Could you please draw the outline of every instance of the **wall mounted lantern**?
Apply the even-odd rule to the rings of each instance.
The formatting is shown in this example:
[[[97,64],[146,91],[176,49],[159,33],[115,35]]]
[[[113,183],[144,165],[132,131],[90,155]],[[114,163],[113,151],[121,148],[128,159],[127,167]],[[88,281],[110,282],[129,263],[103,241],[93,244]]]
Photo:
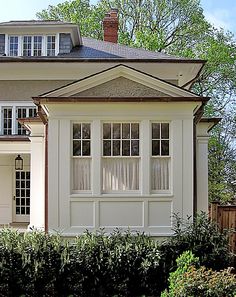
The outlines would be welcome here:
[[[23,160],[19,154],[15,159],[15,170],[23,170]]]

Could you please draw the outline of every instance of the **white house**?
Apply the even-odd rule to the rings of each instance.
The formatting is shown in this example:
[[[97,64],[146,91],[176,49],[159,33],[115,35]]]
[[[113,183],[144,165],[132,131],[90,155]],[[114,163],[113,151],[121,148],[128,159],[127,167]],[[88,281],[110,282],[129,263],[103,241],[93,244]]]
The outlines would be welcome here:
[[[160,53],[131,48],[116,44],[118,23],[116,11],[112,11],[104,19],[104,41],[81,37],[77,25],[55,21],[16,21],[0,23],[0,187],[0,224],[28,222],[30,226],[52,231],[58,230],[69,236],[81,233],[87,229],[92,231],[102,227],[108,232],[117,227],[127,229],[143,231],[154,236],[165,236],[171,234],[173,212],[183,217],[208,208],[208,174],[207,161],[208,131],[215,123],[216,119],[202,119],[203,108],[209,98],[200,97],[190,91],[192,85],[206,61],[180,58]],[[14,162],[23,159],[23,168],[16,167]]]

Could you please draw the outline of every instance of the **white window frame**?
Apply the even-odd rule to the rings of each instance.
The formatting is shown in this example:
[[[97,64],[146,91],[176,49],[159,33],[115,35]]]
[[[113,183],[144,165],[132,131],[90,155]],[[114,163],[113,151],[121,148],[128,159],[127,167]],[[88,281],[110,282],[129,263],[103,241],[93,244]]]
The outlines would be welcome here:
[[[12,57],[19,56],[20,54],[21,43],[20,38],[21,40],[20,36],[16,35],[9,35],[8,38],[8,45],[7,47],[8,51],[8,55]],[[17,55],[10,55],[10,50],[11,52],[10,47],[10,40],[13,36],[14,37],[16,38],[17,36],[18,42]]]
[[[18,129],[17,112],[17,108],[25,108],[29,109],[31,108],[35,108],[36,106],[31,103],[27,102],[20,102],[14,101],[9,104],[9,101],[2,101],[0,105],[0,135],[3,135],[3,131],[4,127],[3,122],[4,118],[3,111],[4,108],[11,108],[12,110],[12,134],[9,135],[18,135],[17,133]]]
[[[171,126],[171,122],[169,121],[150,121],[150,190],[151,194],[171,194],[172,192],[172,161],[173,157],[172,156],[171,145],[172,135],[171,130],[172,132]],[[163,190],[165,189],[156,190],[152,189],[152,181],[151,177],[152,171],[152,160],[154,159],[164,159],[169,160],[169,189]],[[169,140],[168,138],[169,144],[169,155],[162,155],[161,152],[161,142],[160,145],[160,155],[152,155],[152,139],[153,141],[152,134],[152,124],[156,124],[154,123],[163,124],[169,124]],[[167,139],[162,139],[165,140]]]
[[[26,115],[25,119],[26,118],[31,116],[29,114],[31,109],[34,109],[36,112],[37,114],[37,108],[35,105],[34,107],[28,106],[16,106],[15,111],[15,131],[16,135],[27,135],[29,134],[27,130],[23,127],[21,125],[20,131],[26,131],[26,134],[18,134],[19,130],[19,125],[18,125],[19,123],[17,119],[18,119],[18,114],[18,109],[26,109]],[[19,117],[19,118],[23,118],[21,117]],[[13,119],[14,121],[14,118]]]
[[[101,153],[102,151],[101,158],[101,168],[102,170],[102,166],[103,160],[108,159],[138,159],[139,172],[138,183],[138,189],[134,190],[112,190],[108,191],[108,190],[101,189],[103,195],[104,194],[110,194],[129,195],[130,193],[135,194],[139,194],[140,192],[141,183],[140,174],[140,164],[141,160],[140,149],[140,122],[138,121],[133,121],[122,120],[118,121],[102,121],[101,124]],[[111,132],[112,134],[112,130],[113,124],[120,124],[122,128],[122,126],[122,124],[138,124],[139,126],[139,138],[133,140],[138,140],[139,142],[139,155],[131,155],[131,144],[130,147],[130,155],[128,156],[123,156],[121,151],[121,155],[115,155],[115,157],[112,153],[113,150],[111,146],[111,155],[112,156],[104,156],[103,147],[103,140],[104,142],[103,135],[103,125],[106,124],[112,124],[111,128]],[[122,143],[123,140],[127,140],[132,141],[131,134],[129,139],[126,139],[122,137],[122,129],[121,130],[120,132],[121,134],[119,139],[114,139],[111,134],[111,144],[112,146],[113,140],[118,140]],[[103,185],[103,175],[101,172],[101,181]],[[122,149],[122,144],[120,147],[120,152]]]
[[[114,120],[101,118],[102,119],[93,119],[86,117],[82,117],[85,119],[71,121],[71,198],[87,197],[90,198],[94,196],[99,197],[115,197],[149,197],[165,199],[173,196],[173,168],[172,170],[173,162],[173,149],[172,120],[156,120],[152,118],[128,119],[120,117]],[[139,158],[139,190],[117,191],[109,191],[104,192],[102,188],[103,181],[102,164],[102,160],[111,157],[109,156],[103,156],[103,123],[139,123],[139,156],[133,156],[132,158]],[[90,123],[91,125],[91,191],[73,191],[73,169],[72,165],[73,155],[73,149],[72,144],[73,140],[72,131],[74,123]],[[151,179],[151,172],[152,168],[151,164],[152,156],[152,123],[169,123],[169,156],[162,156],[161,158],[170,158],[169,183],[169,190],[152,190]],[[122,156],[114,156],[112,158],[119,158]],[[123,158],[127,158],[125,155]]]
[[[41,47],[42,52],[41,56],[47,56],[47,44],[47,40],[48,36],[55,36],[55,56],[58,55],[59,51],[59,34],[55,33],[57,34],[26,34],[22,35],[12,34],[6,35],[5,45],[6,51],[6,55],[9,56],[10,56],[10,40],[11,37],[18,37],[18,52],[17,56],[23,56],[23,51],[23,47],[24,37],[31,37],[31,57],[41,57],[39,56],[33,55],[34,53],[34,37],[41,36],[42,38],[42,49]],[[53,56],[48,56],[49,57],[55,57]],[[24,56],[25,57],[30,57],[28,56]],[[11,56],[11,57],[15,57],[13,56]]]
[[[71,178],[71,190],[72,194],[86,194],[90,195],[92,192],[92,163],[93,159],[92,154],[92,134],[93,136],[92,127],[92,122],[90,121],[85,121],[81,120],[83,121],[73,121],[71,124]],[[73,151],[73,145],[74,141],[73,134],[73,128],[74,124],[90,124],[90,139],[88,139],[90,142],[90,155],[88,156],[83,156],[81,151],[81,155],[79,156],[74,156]],[[73,173],[73,163],[74,159],[79,159],[90,160],[90,189],[86,190],[78,190],[72,188],[74,188],[73,181],[74,178]],[[81,136],[81,142],[83,139],[81,134]]]

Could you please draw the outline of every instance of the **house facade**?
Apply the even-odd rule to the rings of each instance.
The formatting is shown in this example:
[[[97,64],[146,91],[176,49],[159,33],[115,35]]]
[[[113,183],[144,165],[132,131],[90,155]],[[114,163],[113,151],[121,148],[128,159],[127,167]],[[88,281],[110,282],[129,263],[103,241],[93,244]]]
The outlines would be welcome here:
[[[82,233],[87,229],[93,231],[103,227],[108,233],[116,228],[143,231],[154,236],[166,236],[172,234],[173,214],[177,213],[184,218],[200,210],[207,211],[208,205],[208,179],[207,159],[208,131],[215,124],[214,120],[202,118],[203,109],[209,98],[200,97],[190,91],[191,86],[203,67],[205,61],[179,58],[159,53],[117,45],[117,35],[118,21],[116,11],[112,11],[104,18],[104,41],[81,37],[78,26],[73,24],[53,21],[33,21],[0,23],[0,132],[0,224],[10,224],[16,222],[28,222],[30,227],[61,232],[65,235],[71,236]],[[23,160],[23,168],[17,168],[14,163],[17,157]]]

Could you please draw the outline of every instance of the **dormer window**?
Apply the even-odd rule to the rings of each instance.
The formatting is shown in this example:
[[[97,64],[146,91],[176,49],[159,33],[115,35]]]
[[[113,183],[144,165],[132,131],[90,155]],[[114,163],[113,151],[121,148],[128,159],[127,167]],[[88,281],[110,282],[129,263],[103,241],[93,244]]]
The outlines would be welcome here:
[[[48,35],[44,36],[40,35],[26,35],[22,36],[9,36],[9,56],[55,56],[56,54],[56,36],[54,35]]]
[[[18,45],[19,47],[18,40],[18,36],[10,36],[9,39],[9,56],[18,56]]]

